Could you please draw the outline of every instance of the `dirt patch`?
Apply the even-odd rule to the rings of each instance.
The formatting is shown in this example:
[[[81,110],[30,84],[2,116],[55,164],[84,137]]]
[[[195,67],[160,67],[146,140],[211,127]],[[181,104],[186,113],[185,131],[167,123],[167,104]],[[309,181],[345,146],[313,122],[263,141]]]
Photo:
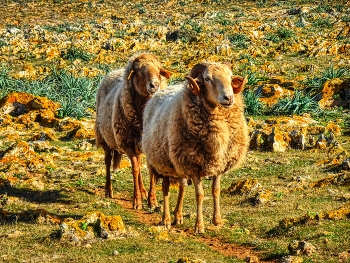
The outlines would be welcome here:
[[[207,235],[203,236],[194,235],[193,229],[182,229],[172,226],[172,228],[178,231],[183,231],[189,237],[193,238],[197,241],[204,243],[213,249],[217,251],[227,257],[230,256],[234,256],[240,259],[245,259],[253,256],[259,258],[261,262],[271,263],[279,261],[275,260],[264,260],[255,250],[254,252],[254,247],[247,247],[240,245],[236,244],[228,243],[221,239],[208,236]],[[157,214],[152,214],[145,210],[134,210],[132,207],[132,200],[124,195],[118,193],[113,201],[120,205],[129,212],[134,215],[136,219],[144,224],[152,226],[159,224],[161,219],[161,215]],[[95,194],[97,194],[104,197],[104,193],[102,190]]]

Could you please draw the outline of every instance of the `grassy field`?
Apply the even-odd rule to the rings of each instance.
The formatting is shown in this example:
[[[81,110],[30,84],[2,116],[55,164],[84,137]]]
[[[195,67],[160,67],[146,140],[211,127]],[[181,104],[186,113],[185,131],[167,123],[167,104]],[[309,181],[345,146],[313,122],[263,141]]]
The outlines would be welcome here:
[[[212,207],[211,178],[204,180],[204,219],[207,233],[194,236],[195,202],[193,185],[188,187],[184,205],[185,223],[166,232],[158,224],[161,220],[161,211],[151,211],[144,200],[144,210],[136,211],[131,209],[133,187],[130,166],[125,158],[124,168],[113,173],[113,184],[116,194],[114,199],[104,199],[105,172],[103,151],[95,147],[92,136],[67,140],[67,132],[14,122],[10,124],[3,124],[4,113],[0,111],[0,262],[102,262],[108,260],[114,262],[243,262],[248,257],[252,263],[255,257],[264,262],[287,262],[282,259],[291,254],[287,247],[293,240],[310,242],[316,248],[310,255],[300,255],[299,262],[348,262],[350,258],[350,213],[349,172],[331,162],[337,157],[327,148],[323,150],[292,150],[282,153],[251,150],[243,167],[224,176],[222,180],[221,209],[225,224],[220,228],[211,225]],[[222,1],[145,1],[33,0],[6,0],[0,8],[0,98],[13,91],[23,91],[59,102],[61,106],[57,114],[58,118],[73,117],[86,124],[91,133],[94,122],[95,93],[103,76],[112,69],[124,66],[130,56],[139,52],[150,52],[157,55],[166,69],[172,72],[171,83],[181,81],[193,65],[204,60],[232,62],[234,74],[249,74],[249,83],[245,94],[247,114],[255,119],[265,119],[272,116],[309,113],[321,123],[340,118],[343,134],[336,139],[346,151],[350,149],[349,124],[349,112],[347,108],[320,109],[315,98],[326,80],[337,78],[345,79],[350,77],[350,6],[348,1],[246,1],[242,2]],[[79,244],[59,238],[60,223],[41,222],[32,212],[41,208],[61,220],[80,220],[86,213],[98,211],[110,216],[120,215],[126,226],[126,235],[113,239],[96,238]],[[297,84],[293,87],[301,93],[272,107],[265,107],[253,91],[278,75]],[[51,133],[53,140],[44,139],[47,148],[36,150],[31,157],[27,148],[32,136]],[[19,154],[9,162],[1,158],[13,144]],[[247,190],[233,191],[235,184],[247,180]],[[171,189],[171,208],[175,207],[177,188]],[[142,170],[147,185],[149,180],[144,161]],[[158,200],[162,204],[161,188],[159,183]],[[30,159],[35,157],[39,164],[33,166]]]

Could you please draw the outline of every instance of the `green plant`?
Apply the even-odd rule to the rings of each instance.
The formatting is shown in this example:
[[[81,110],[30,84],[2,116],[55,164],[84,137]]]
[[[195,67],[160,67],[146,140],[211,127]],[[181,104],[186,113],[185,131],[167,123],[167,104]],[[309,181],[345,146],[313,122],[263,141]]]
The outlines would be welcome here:
[[[283,28],[279,28],[276,33],[279,37],[283,39],[287,39],[293,37],[295,34],[293,30],[291,29]]]
[[[315,100],[315,96],[310,95],[310,93],[304,93],[306,92],[296,90],[293,96],[285,97],[284,98],[280,98],[276,104],[271,107],[270,111],[271,113],[276,115],[293,114],[297,114],[308,113],[317,114],[321,112],[322,111],[318,104]]]
[[[323,71],[320,75],[321,76],[315,76],[311,79],[307,79],[305,83],[308,89],[311,90],[316,90],[320,89],[327,80],[338,78],[345,78],[350,76],[350,70],[346,68],[335,68],[334,65],[331,65]]]
[[[278,43],[280,41],[280,37],[276,34],[272,33],[268,34],[265,36],[265,39],[274,43]]]
[[[323,28],[329,28],[333,27],[333,23],[332,23],[330,18],[326,17],[324,18],[320,18],[314,21],[312,24],[314,27]]]
[[[244,34],[238,33],[234,33],[236,34],[230,35],[228,36],[228,40],[234,45],[239,48],[247,48],[248,46],[248,42],[251,40]]]
[[[259,93],[254,92],[253,90],[247,89],[246,89],[243,94],[244,95],[245,107],[245,113],[249,115],[260,115],[264,112],[265,108],[265,106],[259,99],[261,94]]]
[[[327,13],[331,11],[331,7],[327,5],[318,5],[314,10],[315,12],[320,13]]]
[[[341,20],[342,22],[346,22],[346,23],[350,22],[350,16],[349,15],[345,15],[343,16],[342,16]]]
[[[76,47],[72,45],[71,47],[67,49],[65,53],[64,53],[62,57],[65,59],[72,61],[78,59],[80,59],[84,61],[89,61],[92,57],[92,55],[88,53],[84,50],[80,48]]]

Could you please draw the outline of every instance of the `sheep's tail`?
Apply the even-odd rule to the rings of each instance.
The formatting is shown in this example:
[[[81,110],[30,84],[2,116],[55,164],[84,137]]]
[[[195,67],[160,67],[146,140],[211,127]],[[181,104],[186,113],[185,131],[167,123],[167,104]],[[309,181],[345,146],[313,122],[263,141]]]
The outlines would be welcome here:
[[[116,170],[120,168],[120,165],[122,154],[121,154],[116,150],[111,150],[112,152],[112,161],[113,167],[112,165],[113,170]]]

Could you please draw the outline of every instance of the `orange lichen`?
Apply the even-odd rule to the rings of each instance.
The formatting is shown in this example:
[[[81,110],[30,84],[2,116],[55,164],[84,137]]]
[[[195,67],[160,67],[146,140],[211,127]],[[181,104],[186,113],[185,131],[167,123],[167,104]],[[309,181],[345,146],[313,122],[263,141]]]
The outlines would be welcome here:
[[[248,194],[255,190],[257,190],[261,188],[261,185],[259,184],[257,179],[253,178],[254,179],[248,179],[240,181],[235,182],[231,184],[231,185],[228,189],[228,191],[231,195],[236,194]]]

